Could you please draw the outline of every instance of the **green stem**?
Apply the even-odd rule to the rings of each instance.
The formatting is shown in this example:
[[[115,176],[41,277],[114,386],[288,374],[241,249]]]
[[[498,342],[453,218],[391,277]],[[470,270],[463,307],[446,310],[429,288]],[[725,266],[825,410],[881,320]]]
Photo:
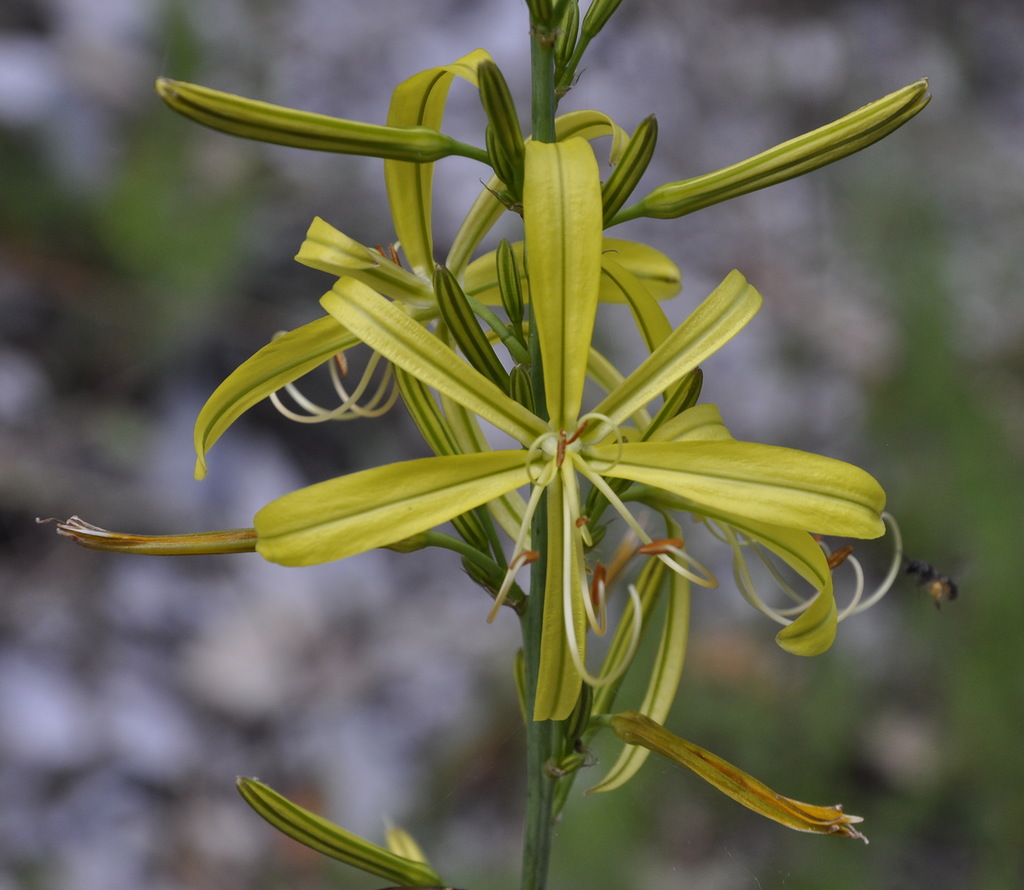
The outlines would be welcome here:
[[[556,103],[554,77],[554,62],[553,35],[549,28],[534,23],[531,38],[531,69],[532,91],[531,119],[533,140],[548,143],[555,141],[555,133],[554,122]]]
[[[531,567],[531,588],[525,611],[521,618],[525,675],[527,796],[521,880],[521,890],[545,890],[551,853],[555,783],[547,770],[554,752],[557,724],[551,721],[536,721],[532,719],[539,675],[547,557],[543,547],[539,547],[539,558]],[[543,142],[553,142],[555,106],[553,34],[550,23],[533,20],[531,26],[532,103],[531,107],[532,139]],[[539,416],[546,417],[545,394],[536,325],[531,323],[529,340],[535,408]],[[546,496],[535,511],[531,534],[533,542],[547,541]]]
[[[531,567],[531,591],[521,622],[523,638],[525,677],[527,794],[521,881],[521,890],[542,890],[546,886],[552,839],[554,792],[555,783],[547,771],[554,749],[555,724],[551,721],[537,721],[532,719],[538,679],[545,590],[546,554],[541,548],[539,558]],[[537,510],[532,529],[533,540],[546,540],[546,508],[542,501]]]

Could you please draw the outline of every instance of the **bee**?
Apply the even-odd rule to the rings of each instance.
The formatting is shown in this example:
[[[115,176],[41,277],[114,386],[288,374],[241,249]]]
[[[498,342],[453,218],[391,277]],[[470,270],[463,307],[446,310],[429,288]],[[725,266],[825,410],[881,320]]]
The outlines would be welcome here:
[[[906,566],[906,574],[914,576],[919,586],[923,586],[936,605],[937,610],[941,608],[943,600],[953,601],[958,595],[958,588],[956,584],[948,575],[937,572],[929,563],[911,559]]]

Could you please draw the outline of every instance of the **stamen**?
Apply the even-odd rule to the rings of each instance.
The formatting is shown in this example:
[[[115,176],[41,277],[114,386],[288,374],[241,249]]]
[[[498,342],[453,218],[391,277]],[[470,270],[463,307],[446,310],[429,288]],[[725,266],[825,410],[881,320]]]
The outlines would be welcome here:
[[[708,520],[708,526],[727,543],[733,553],[733,574],[738,588],[744,599],[757,610],[783,625],[789,624],[791,620],[766,604],[759,595],[751,577],[742,549],[745,543],[741,541],[733,528],[728,525],[719,525]]]
[[[860,603],[850,614],[858,614],[876,604],[891,588],[900,571],[903,559],[903,544],[901,532],[895,518],[886,511],[880,515],[892,534],[894,551],[889,570],[881,583],[864,602]]]
[[[845,609],[837,615],[837,621],[841,621],[850,615],[855,613],[864,591],[864,574],[860,562],[856,558],[850,557],[847,563],[853,568],[855,575],[855,584],[854,593]]]
[[[379,244],[375,245],[377,252],[397,266],[401,267],[401,260],[395,243],[389,243],[386,248]]]
[[[563,467],[560,473],[562,481],[563,543],[566,564],[582,566],[582,543],[585,539],[584,534],[587,529],[580,529],[578,538],[572,534],[577,527],[572,517],[580,516],[580,500],[578,480],[574,468],[575,461],[571,461],[569,466]],[[578,587],[583,593],[582,600],[589,627],[600,637],[605,633],[606,623],[598,616],[587,594],[588,586],[585,575],[585,570],[580,569],[582,576]],[[573,583],[568,576],[570,570],[567,566],[565,570],[567,577],[563,580],[567,584]]]
[[[700,586],[713,588],[718,586],[718,581],[714,574],[688,553],[685,549],[665,546],[662,552],[655,555],[670,568]],[[585,460],[576,461],[577,469],[600,491],[641,541],[646,545],[651,545],[653,541],[629,511],[619,496],[613,491],[604,478],[590,468]],[[695,567],[696,571],[691,570],[691,566]]]
[[[549,432],[543,434],[532,442],[526,454],[526,466],[531,484],[538,486],[545,487],[551,483],[560,465],[556,461],[550,459],[551,455],[545,455],[546,446],[553,440],[556,444],[556,458],[560,440],[558,434]],[[534,471],[537,464],[541,464],[543,468],[538,472]]]
[[[584,418],[573,435],[566,440],[566,444],[571,444],[579,439],[586,429],[590,421],[585,419]]]
[[[641,632],[642,604],[636,585],[630,584],[627,589],[631,604],[632,632],[629,645],[624,656],[614,670],[608,674],[598,677],[588,671],[580,655],[578,641],[572,619],[571,599],[567,596],[563,600],[565,627],[568,639],[568,649],[574,665],[584,682],[594,688],[605,686],[618,680],[628,668],[638,648]]]
[[[834,570],[838,567],[850,557],[854,551],[853,545],[847,545],[832,553],[827,555],[827,564],[830,570]]]
[[[399,393],[394,381],[394,374],[390,363],[385,363],[384,370],[373,394],[363,404],[359,401],[364,395],[382,358],[378,352],[372,354],[356,388],[350,394],[340,379],[348,373],[348,364],[344,353],[338,353],[328,364],[333,387],[342,403],[333,409],[326,409],[306,398],[294,383],[285,384],[284,389],[307,414],[301,414],[285,406],[278,392],[270,393],[270,399],[279,412],[290,419],[302,423],[316,423],[332,420],[347,420],[379,416],[387,412],[396,403]]]
[[[515,542],[507,571],[495,599],[495,602],[487,618],[488,623],[493,621],[511,588],[516,574],[521,567],[536,560],[539,556],[538,552],[525,549],[534,516],[545,488],[552,482],[556,471],[551,461],[546,462],[541,470],[534,476],[534,465],[537,458],[543,455],[543,445],[553,434],[548,433],[537,438],[531,445],[526,454],[526,464],[532,487]]]
[[[522,567],[537,561],[540,555],[538,551],[532,550],[523,550],[511,561],[502,584],[497,593],[491,610],[486,619],[487,623],[493,622],[505,600],[514,582],[515,576]]]
[[[637,552],[646,555],[658,555],[685,547],[683,538],[671,538],[656,541],[652,541],[637,548]]]
[[[344,351],[343,351],[336,354],[333,358],[338,370],[342,376],[347,376],[348,372],[348,366],[347,357]]]
[[[599,562],[595,567],[592,577],[590,592],[590,598],[592,606],[598,617],[600,628],[595,630],[598,636],[603,636],[607,629],[607,607],[606,593],[607,589],[606,580],[607,575],[604,565]]]
[[[558,434],[556,456],[555,462],[556,466],[560,468],[563,465],[566,449],[568,442],[565,431],[561,430]]]

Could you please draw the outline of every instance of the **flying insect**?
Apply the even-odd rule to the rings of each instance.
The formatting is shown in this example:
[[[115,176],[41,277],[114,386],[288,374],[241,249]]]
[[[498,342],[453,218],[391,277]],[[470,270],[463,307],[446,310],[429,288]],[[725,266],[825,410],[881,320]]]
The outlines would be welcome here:
[[[935,603],[937,609],[941,609],[942,602],[946,600],[951,601],[958,597],[958,585],[947,575],[936,571],[929,563],[916,560],[909,560],[905,573],[915,577],[919,586],[922,586]]]

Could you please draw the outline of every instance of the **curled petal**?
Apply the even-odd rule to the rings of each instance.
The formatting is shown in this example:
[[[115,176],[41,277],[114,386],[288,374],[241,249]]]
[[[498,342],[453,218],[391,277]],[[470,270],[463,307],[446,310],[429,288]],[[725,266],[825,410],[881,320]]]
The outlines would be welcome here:
[[[112,552],[137,553],[148,555],[195,555],[254,552],[256,548],[256,533],[254,529],[237,529],[174,535],[142,535],[109,531],[87,522],[75,515],[64,521],[48,520],[36,520],[41,523],[55,521],[57,533],[89,549]]]
[[[629,744],[642,746],[690,769],[721,791],[755,812],[794,830],[867,840],[853,825],[864,820],[860,817],[845,814],[840,806],[821,806],[803,803],[780,795],[763,783],[708,751],[671,733],[655,722],[637,712],[624,712],[610,718],[610,725],[618,737]]]

